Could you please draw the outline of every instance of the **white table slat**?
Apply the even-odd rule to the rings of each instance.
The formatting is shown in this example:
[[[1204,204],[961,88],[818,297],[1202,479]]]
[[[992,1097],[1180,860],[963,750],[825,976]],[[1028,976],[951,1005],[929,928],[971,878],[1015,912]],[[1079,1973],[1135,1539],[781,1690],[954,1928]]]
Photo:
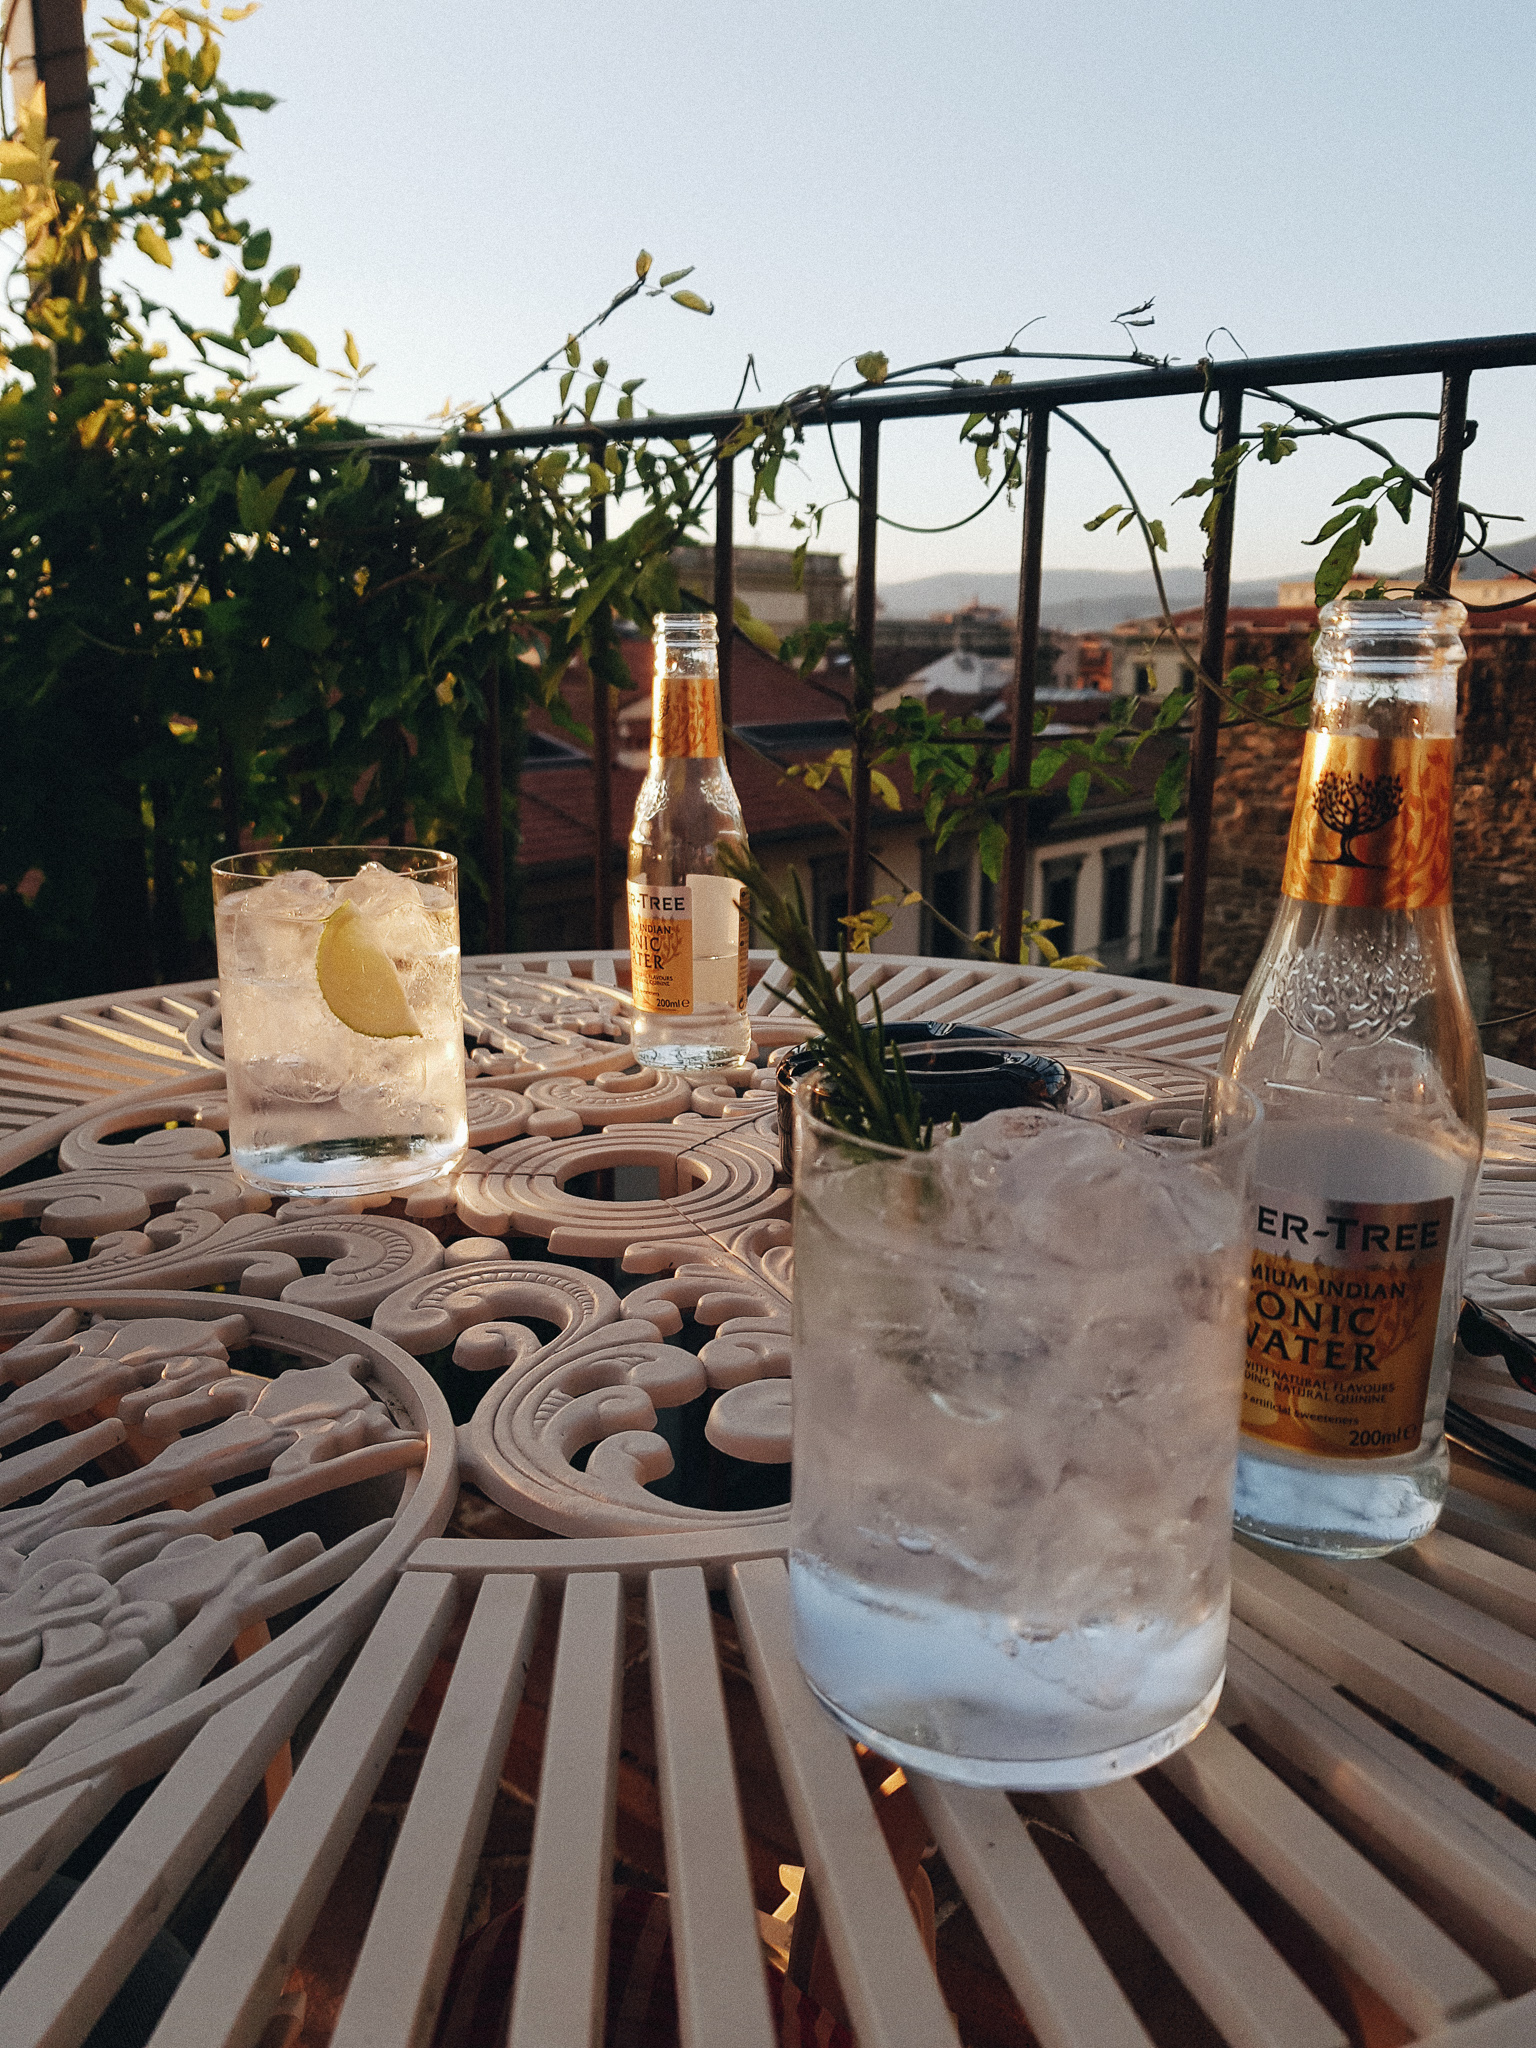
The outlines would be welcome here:
[[[1041,2048],[1150,2048],[1150,2040],[1100,1954],[1057,1885],[1027,1829],[1003,1793],[953,1785],[913,1774],[908,1778],[930,1828]]]
[[[1223,1708],[1319,1785],[1331,1807],[1345,1814],[1375,1855],[1433,1905],[1442,1922],[1484,1953],[1498,1951],[1501,1975],[1523,1988],[1536,1982],[1536,1846],[1506,1818],[1403,1744],[1296,1660],[1235,1623]]]
[[[1437,1532],[1443,1531],[1511,1563],[1536,1571],[1536,1528],[1529,1511],[1512,1507],[1497,1499],[1481,1497],[1463,1487],[1453,1486],[1448,1495]]]
[[[705,1527],[678,1533],[646,1537],[642,1544],[629,1537],[572,1538],[559,1541],[431,1538],[420,1543],[408,1561],[408,1569],[429,1572],[452,1572],[463,1577],[529,1572],[554,1581],[594,1573],[618,1573],[629,1583],[644,1586],[652,1569],[677,1565],[699,1564],[711,1589],[724,1588],[729,1565],[749,1559],[783,1556],[783,1524],[716,1529]]]
[[[1530,1637],[1536,1637],[1536,1571],[1489,1553],[1456,1536],[1437,1530],[1391,1560],[1398,1568]]]
[[[1052,1803],[1231,2048],[1346,2048],[1346,2037],[1150,1799],[1148,1793],[1133,1780],[1083,1793],[1060,1795]]]
[[[274,1676],[216,1715],[203,1727],[115,1844],[24,1960],[3,1992],[6,2048],[78,2048],[257,1785],[314,1690],[312,1658]]]
[[[1233,1612],[1325,1674],[1528,1805],[1536,1807],[1536,1727],[1337,1605],[1277,1566],[1238,1546],[1233,1551]]]
[[[613,1572],[569,1578],[565,1585],[554,1680],[549,1707],[508,2048],[599,2048],[604,2033],[623,1639],[622,1581]]]
[[[795,1661],[790,1630],[787,1572],[781,1558],[737,1564],[731,1575],[731,1602],[803,1856],[860,2048],[938,2048],[958,2040],[849,1745],[808,1689]]]
[[[537,1580],[504,1578],[486,1581],[479,1592],[332,2039],[330,2048],[422,2048],[431,2038],[463,1922],[464,1911],[533,1648],[540,1604]]]
[[[1381,1560],[1342,1565],[1290,1553],[1276,1560],[1288,1573],[1376,1629],[1528,1711],[1536,1710],[1536,1642],[1507,1623],[1477,1611],[1452,1595]]]
[[[648,1610],[654,1718],[673,1945],[683,2048],[775,2048],[757,1926],[707,1592],[702,1571],[695,1567],[654,1572],[648,1584]]]
[[[150,2048],[254,2048],[328,1892],[454,1616],[458,1589],[450,1576],[404,1576],[368,1637],[281,1801],[153,2035]]]
[[[1399,2014],[1418,2030],[1427,2031],[1499,2000],[1498,1984],[1220,1724],[1213,1724],[1189,1747],[1164,1764],[1164,1772],[1246,1860],[1295,1908],[1311,1928]]]
[[[0,1929],[9,1924],[112,1807],[124,1788],[114,1772],[66,1786],[5,1818],[0,1843]]]
[[[1529,2048],[1536,2039],[1536,1993],[1529,1993],[1514,2002],[1487,2012],[1464,2024],[1445,2029],[1422,2039],[1416,2048]]]

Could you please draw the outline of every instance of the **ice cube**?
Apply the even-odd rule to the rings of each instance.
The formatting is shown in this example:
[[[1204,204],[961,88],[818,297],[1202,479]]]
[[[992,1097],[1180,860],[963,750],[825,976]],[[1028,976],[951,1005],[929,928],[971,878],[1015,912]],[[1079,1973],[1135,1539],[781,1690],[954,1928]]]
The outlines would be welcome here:
[[[302,1104],[318,1104],[333,1101],[337,1095],[341,1079],[296,1053],[249,1059],[244,1064],[245,1084],[258,1099],[272,1098]]]
[[[1176,1157],[1107,1125],[1032,1108],[996,1110],[968,1128],[941,1154],[941,1165],[957,1214],[973,1243],[998,1252],[1027,1250],[1079,1271],[1171,1266],[1180,1257],[1205,1255],[1232,1241],[1240,1220],[1231,1194],[1182,1147]]]
[[[352,902],[367,923],[368,933],[400,968],[439,949],[440,941],[424,903],[422,891],[411,877],[393,872],[379,863],[367,862],[352,877],[338,885],[337,895]]]
[[[333,906],[332,886],[317,874],[299,869],[224,899],[218,910],[222,971],[241,979],[283,979],[305,974],[312,965],[321,922]]]
[[[257,890],[244,892],[242,901],[259,902],[262,915],[307,916],[324,915],[332,905],[332,885],[321,875],[313,871],[299,869],[285,872],[265,883]]]

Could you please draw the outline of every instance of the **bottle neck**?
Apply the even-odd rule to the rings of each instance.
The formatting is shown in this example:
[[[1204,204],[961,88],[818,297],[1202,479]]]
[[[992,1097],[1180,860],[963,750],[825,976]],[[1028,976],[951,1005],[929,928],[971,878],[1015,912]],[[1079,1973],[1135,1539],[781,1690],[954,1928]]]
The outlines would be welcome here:
[[[719,681],[714,662],[705,665],[695,660],[687,664],[693,673],[657,673],[654,680],[651,737],[651,760],[720,758],[722,751],[722,724]]]

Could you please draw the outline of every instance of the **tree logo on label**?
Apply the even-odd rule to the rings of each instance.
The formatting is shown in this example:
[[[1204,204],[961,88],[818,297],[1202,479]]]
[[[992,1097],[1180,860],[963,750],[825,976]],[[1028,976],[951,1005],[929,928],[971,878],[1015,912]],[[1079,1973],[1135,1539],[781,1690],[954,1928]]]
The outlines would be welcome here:
[[[1402,777],[1391,773],[1374,776],[1330,770],[1319,777],[1311,804],[1323,826],[1340,837],[1340,852],[1331,860],[1316,859],[1312,864],[1357,868],[1378,867],[1386,864],[1363,861],[1352,851],[1355,839],[1377,832],[1393,822],[1402,809],[1404,795]]]

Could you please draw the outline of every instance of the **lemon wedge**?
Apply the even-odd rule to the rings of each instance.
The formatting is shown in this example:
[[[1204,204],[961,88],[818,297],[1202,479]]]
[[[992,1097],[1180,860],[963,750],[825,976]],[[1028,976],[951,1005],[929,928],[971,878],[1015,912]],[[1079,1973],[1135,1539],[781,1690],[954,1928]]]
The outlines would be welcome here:
[[[316,969],[321,996],[334,1015],[353,1032],[374,1038],[421,1037],[423,1031],[405,996],[396,966],[368,930],[352,901],[344,900],[327,919],[317,946]]]

